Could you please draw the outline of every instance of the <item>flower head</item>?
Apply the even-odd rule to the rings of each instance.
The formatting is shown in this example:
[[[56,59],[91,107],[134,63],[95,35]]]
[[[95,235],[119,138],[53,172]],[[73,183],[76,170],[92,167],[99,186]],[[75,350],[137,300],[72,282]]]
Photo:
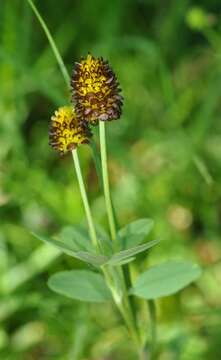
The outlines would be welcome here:
[[[54,115],[51,118],[51,122],[49,130],[49,144],[55,149],[62,154],[64,154],[72,150],[77,147],[77,145],[85,143],[89,143],[89,138],[91,135],[87,125],[83,123],[79,123],[74,109],[70,106],[64,106],[55,111]]]
[[[117,119],[120,117],[123,98],[120,94],[119,84],[113,71],[106,60],[105,62],[102,58],[95,58],[89,54],[86,58],[81,59],[80,63],[75,63],[74,71],[72,76],[71,85],[73,93],[73,102],[74,100],[77,115],[81,121],[86,121],[91,124],[96,125],[98,120],[104,121]]]

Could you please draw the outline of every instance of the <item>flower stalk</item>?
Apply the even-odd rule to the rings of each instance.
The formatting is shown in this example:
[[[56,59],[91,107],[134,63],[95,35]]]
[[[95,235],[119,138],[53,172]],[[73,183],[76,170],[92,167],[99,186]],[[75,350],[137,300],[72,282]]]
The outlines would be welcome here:
[[[108,219],[111,238],[113,242],[117,251],[118,244],[117,239],[117,231],[116,227],[114,210],[112,202],[110,189],[108,169],[107,162],[106,137],[105,128],[105,122],[100,120],[99,124],[100,144],[102,173],[104,194],[107,214]],[[125,269],[119,267],[117,274],[122,285],[123,290],[123,294],[122,303],[120,306],[122,306],[121,312],[125,321],[128,326],[137,346],[141,349],[140,341],[140,337],[139,332],[137,327],[136,316],[135,310],[132,298],[129,298],[127,293],[128,291],[127,283],[126,279],[128,278],[130,284],[130,276],[128,267],[126,265]]]
[[[111,237],[114,243],[116,243],[117,237],[117,235],[115,223],[113,209],[110,191],[109,181],[109,177],[107,163],[106,139],[105,128],[105,123],[102,121],[99,122],[100,137],[100,141],[101,161],[102,172],[103,182],[104,194],[107,213],[110,231]]]
[[[78,149],[73,149],[72,152],[73,159],[77,177],[79,185],[81,195],[87,220],[89,231],[90,236],[93,244],[96,250],[98,251],[99,249],[99,245],[93,220],[89,203],[84,183],[81,169],[78,155],[77,150]]]

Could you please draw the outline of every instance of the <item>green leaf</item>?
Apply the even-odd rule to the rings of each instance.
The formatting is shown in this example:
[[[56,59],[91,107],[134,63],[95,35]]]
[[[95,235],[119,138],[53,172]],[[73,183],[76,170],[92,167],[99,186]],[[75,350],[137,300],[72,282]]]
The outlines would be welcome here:
[[[180,290],[189,284],[197,279],[201,274],[201,268],[196,264],[185,262],[169,261],[153,267],[148,270],[140,275],[136,281],[134,287],[130,290],[130,294],[147,299],[155,299],[164,296],[168,296],[173,294]]]
[[[137,258],[135,257],[131,257],[127,258],[117,263],[118,266],[127,264],[135,260]]]
[[[158,243],[160,241],[158,240],[154,240],[147,243],[131,248],[127,250],[124,250],[114,254],[107,263],[107,264],[112,265],[119,265],[125,263],[125,260],[127,260],[135,257],[133,256],[144,251],[152,247]]]
[[[77,257],[81,260],[91,264],[95,266],[100,266],[106,263],[108,259],[106,256],[95,254],[87,252],[78,252],[76,253],[76,257]]]
[[[65,226],[61,230],[56,237],[56,239],[67,245],[71,246],[71,248],[75,251],[84,251],[93,252],[94,249],[92,243],[91,243],[89,235],[86,229],[82,226]]]
[[[49,278],[48,284],[49,288],[55,292],[63,295],[73,299],[90,302],[102,302],[107,301],[112,299],[111,294],[106,284],[102,275],[100,274],[85,270],[74,270],[70,271],[65,271],[57,273]]]
[[[144,218],[145,219],[140,219],[133,222],[127,225],[121,229],[119,230],[118,235],[121,240],[122,248],[125,249],[131,248],[132,246],[139,245],[150,232],[152,230],[154,223],[152,219]]]
[[[108,260],[109,259],[105,256],[96,254],[84,251],[75,251],[76,247],[70,242],[68,243],[69,245],[55,239],[34,233],[32,233],[35,237],[46,243],[48,243],[56,247],[62,251],[64,253],[68,255],[76,258],[83,261],[91,264],[95,266],[100,266],[107,262]]]
[[[105,230],[99,225],[95,225],[97,236],[98,237],[101,248],[103,254],[107,255],[109,257],[113,252],[113,244]]]
[[[56,247],[62,251],[63,252],[71,256],[76,256],[76,254],[75,247],[74,249],[71,245],[67,245],[63,243],[62,242],[52,238],[50,238],[44,235],[40,234],[39,234],[32,232],[32,235],[38,239],[44,242],[52,245]]]
[[[74,250],[75,251],[84,251],[92,253],[94,252],[94,249],[89,236],[87,229],[83,226],[65,226],[61,231],[56,237],[57,240],[61,241],[61,242],[71,246]],[[102,248],[102,252],[106,255],[110,255],[112,252],[112,244],[108,237],[108,236],[101,226],[96,225],[96,230],[97,234],[99,241],[100,239],[100,244]]]

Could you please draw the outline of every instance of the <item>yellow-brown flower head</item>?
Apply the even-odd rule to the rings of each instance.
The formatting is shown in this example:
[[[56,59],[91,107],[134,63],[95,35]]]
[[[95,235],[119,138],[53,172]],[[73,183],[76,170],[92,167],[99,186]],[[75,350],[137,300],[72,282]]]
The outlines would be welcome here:
[[[79,123],[74,109],[70,106],[64,106],[55,111],[54,115],[52,116],[49,131],[49,144],[55,149],[63,155],[64,154],[72,150],[77,147],[77,145],[85,143],[89,143],[89,138],[91,135],[87,125],[83,123]]]
[[[95,58],[89,54],[86,58],[81,59],[80,63],[75,63],[75,65],[71,81],[71,85],[73,93],[73,98],[77,115],[80,120],[95,125],[99,119],[103,121],[118,119],[120,117],[123,100],[123,98],[120,94],[121,89],[119,88],[119,84],[114,73],[108,63],[101,58]]]

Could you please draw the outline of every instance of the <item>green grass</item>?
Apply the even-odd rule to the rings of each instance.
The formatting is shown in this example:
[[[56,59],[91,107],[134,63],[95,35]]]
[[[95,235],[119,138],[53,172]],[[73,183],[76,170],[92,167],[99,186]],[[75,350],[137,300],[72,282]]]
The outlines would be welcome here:
[[[68,0],[57,2],[50,0],[43,2],[35,0],[53,35],[70,73],[74,62],[89,51],[108,59],[118,75],[125,100],[122,120],[108,124],[107,135],[112,190],[114,203],[122,226],[131,220],[142,217],[152,217],[155,221],[154,237],[164,240],[147,257],[140,254],[133,268],[133,275],[150,265],[170,259],[193,259],[205,268],[203,277],[194,285],[190,286],[177,295],[158,300],[158,359],[202,360],[217,359],[221,356],[220,344],[221,300],[220,279],[221,275],[220,216],[221,176],[221,136],[220,107],[221,79],[221,29],[219,0],[201,0],[201,6],[210,20],[208,28],[199,29],[186,18],[194,5],[193,1],[125,1],[104,2],[100,0],[76,2]],[[81,269],[81,263],[57,252],[53,248],[44,246],[31,235],[31,230],[53,235],[63,225],[84,223],[85,219],[77,182],[73,172],[71,155],[61,158],[48,147],[48,122],[55,108],[67,102],[66,86],[44,34],[25,0],[1,0],[0,20],[0,209],[0,358],[4,360],[43,359],[75,360],[82,359],[137,359],[119,315],[114,309],[105,305],[85,305],[52,293],[47,286],[47,278],[58,270]],[[80,154],[94,216],[98,222],[107,226],[103,199],[100,194],[90,150],[82,146]],[[145,309],[138,303],[140,319],[144,317]]]

